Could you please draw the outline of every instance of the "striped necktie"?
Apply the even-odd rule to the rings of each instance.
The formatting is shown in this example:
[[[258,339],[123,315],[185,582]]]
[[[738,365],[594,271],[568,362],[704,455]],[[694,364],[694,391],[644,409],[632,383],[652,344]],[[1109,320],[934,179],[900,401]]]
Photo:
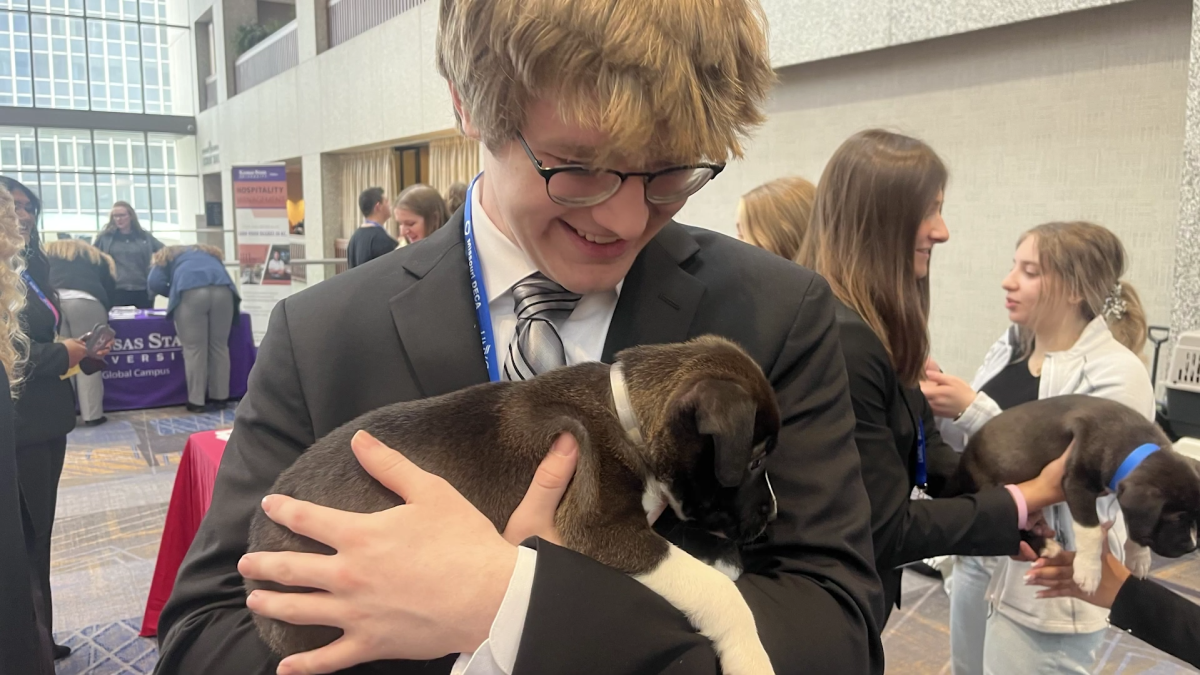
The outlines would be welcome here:
[[[516,333],[508,348],[503,367],[504,379],[514,381],[530,379],[539,374],[567,364],[563,343],[553,321],[567,319],[583,296],[570,292],[538,272],[518,282],[512,289],[517,319]]]

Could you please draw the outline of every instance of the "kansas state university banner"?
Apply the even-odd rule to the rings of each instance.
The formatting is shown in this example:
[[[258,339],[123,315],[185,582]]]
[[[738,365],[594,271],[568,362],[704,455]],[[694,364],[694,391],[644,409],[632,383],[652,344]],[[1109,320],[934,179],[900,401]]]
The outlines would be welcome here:
[[[235,166],[233,170],[233,185],[236,227],[238,236],[239,282],[243,310],[249,313],[253,319],[255,344],[259,343],[265,333],[270,314],[277,302],[289,295],[291,288],[289,225],[287,213],[287,189],[285,165]]]

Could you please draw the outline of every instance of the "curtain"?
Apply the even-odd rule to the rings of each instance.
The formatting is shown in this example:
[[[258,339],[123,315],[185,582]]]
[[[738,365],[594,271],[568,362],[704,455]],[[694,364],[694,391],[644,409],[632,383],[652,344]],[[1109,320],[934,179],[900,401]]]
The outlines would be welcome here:
[[[469,183],[480,170],[480,146],[478,142],[460,135],[434,140],[429,143],[430,158],[428,183],[444,195],[449,187],[456,182]]]
[[[390,202],[399,191],[400,161],[399,155],[392,148],[342,155],[342,228],[343,238],[349,238],[364,220],[358,206],[358,197],[361,192],[371,187],[382,187],[385,191],[385,198]],[[383,225],[394,238],[398,235],[395,223],[390,219]]]

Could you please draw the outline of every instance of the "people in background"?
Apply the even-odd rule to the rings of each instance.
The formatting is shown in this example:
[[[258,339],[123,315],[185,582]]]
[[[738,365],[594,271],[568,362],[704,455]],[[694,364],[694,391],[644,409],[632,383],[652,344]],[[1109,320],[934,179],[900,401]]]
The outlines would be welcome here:
[[[132,306],[145,309],[153,306],[152,297],[147,290],[146,281],[150,268],[152,256],[164,246],[153,235],[143,229],[134,210],[127,202],[119,201],[112,206],[109,220],[102,232],[96,237],[95,246],[112,257],[115,263],[117,288],[112,302],[114,306]]]
[[[1200,606],[1170,591],[1155,581],[1136,577],[1105,547],[1103,551],[1101,586],[1093,593],[1086,593],[1073,581],[1075,552],[1066,550],[1051,559],[1038,561],[1030,572],[1029,585],[1047,587],[1038,593],[1038,598],[1072,597],[1110,610],[1109,621],[1112,626],[1123,630],[1159,649],[1196,667],[1200,667]]]
[[[389,235],[383,226],[389,217],[389,206],[382,187],[372,187],[362,192],[359,197],[359,205],[364,221],[351,237],[347,247],[347,260],[348,268],[355,268],[396,249],[398,242]]]
[[[392,204],[394,218],[398,225],[401,236],[410,244],[428,237],[445,223],[449,218],[449,212],[445,201],[435,188],[422,184],[414,184],[401,191]]]
[[[215,408],[225,408],[229,398],[230,364],[229,337],[233,323],[239,319],[240,299],[233,281],[225,269],[221,250],[208,245],[169,246],[155,254],[148,280],[148,287],[152,293],[168,297],[168,315],[173,318],[178,338],[182,345],[188,393],[187,409],[191,412],[203,412],[209,409],[206,404],[210,399]]]
[[[26,301],[26,291],[18,271],[24,267],[20,255],[26,245],[20,231],[13,196],[5,185],[0,184],[0,571],[0,655],[0,675],[54,675],[50,637],[38,617],[40,602],[40,585],[32,564],[25,529],[29,524],[27,511],[23,509],[19,483],[13,400],[18,390],[23,365],[20,361],[29,351],[29,342],[21,328],[19,317]]]
[[[968,437],[1000,412],[1029,401],[1067,394],[1093,395],[1121,402],[1153,420],[1156,406],[1147,370],[1140,356],[1146,337],[1145,315],[1135,290],[1123,278],[1127,257],[1121,242],[1110,230],[1087,222],[1056,222],[1037,226],[1020,237],[1011,270],[1002,283],[1010,328],[987,353],[971,384],[943,372],[930,361],[922,388],[941,422],[942,435],[960,450]],[[1074,598],[1036,599],[1035,589],[1023,583],[1031,563],[1001,558],[959,557],[954,566],[951,599],[951,641],[954,672],[958,675],[1037,672],[1089,673],[1107,627],[1108,611]],[[1066,503],[1045,509],[1047,525],[1059,533],[1067,549],[1074,549],[1075,534]],[[1115,495],[1097,502],[1102,519],[1117,522],[1108,537],[1122,551],[1126,533]]]
[[[462,182],[455,182],[447,190],[445,198],[448,213],[453,214],[462,206],[465,201],[467,190],[467,185]]]
[[[24,244],[23,254],[26,266],[22,278],[26,286],[26,304],[20,316],[21,324],[29,339],[15,411],[18,475],[22,496],[29,516],[28,529],[31,559],[40,595],[39,618],[47,635],[53,635],[53,607],[50,582],[50,555],[59,480],[63,468],[68,434],[76,425],[75,404],[71,383],[63,377],[87,355],[86,345],[76,338],[57,340],[58,328],[62,320],[62,308],[58,296],[50,282],[49,263],[41,248],[37,224],[42,205],[36,195],[20,182],[1,176],[0,181],[12,195]],[[69,655],[69,647],[57,645],[53,647],[56,660]]]
[[[98,325],[107,324],[109,311],[114,306],[116,269],[113,258],[78,238],[48,242],[44,248],[49,261],[50,283],[57,291],[63,312],[60,334],[72,338],[84,338]],[[101,372],[88,375],[79,373],[72,378],[78,398],[81,416],[86,426],[96,426],[106,422],[103,406],[104,386]]]
[[[932,148],[919,140],[881,130],[868,130],[852,136],[839,147],[825,168],[817,190],[812,221],[797,261],[823,275],[840,301],[835,311],[856,419],[855,438],[870,504],[876,568],[883,582],[885,604],[878,622],[882,628],[900,597],[902,566],[932,555],[949,553],[1014,555],[1020,552],[1021,515],[1062,500],[1062,460],[1049,467],[1039,478],[1020,485],[992,488],[973,495],[936,499],[957,467],[958,454],[941,440],[932,411],[918,385],[928,352],[929,275],[933,249],[950,238],[941,211],[949,172]],[[914,487],[925,487],[927,473],[927,493],[935,499],[910,499]]]
[[[763,248],[789,260],[795,258],[805,237],[813,209],[816,189],[812,183],[800,177],[784,177],[763,184],[745,193],[739,201],[737,209],[737,230],[738,238],[752,245]]]

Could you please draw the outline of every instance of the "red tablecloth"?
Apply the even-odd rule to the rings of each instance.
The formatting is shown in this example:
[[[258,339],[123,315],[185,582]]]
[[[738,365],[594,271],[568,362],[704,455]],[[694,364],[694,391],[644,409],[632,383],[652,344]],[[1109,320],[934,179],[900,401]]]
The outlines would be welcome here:
[[[164,527],[153,578],[139,636],[152,637],[156,635],[159,614],[170,595],[180,566],[210,505],[215,480],[226,443],[217,437],[217,430],[191,434],[185,446],[175,480]]]

